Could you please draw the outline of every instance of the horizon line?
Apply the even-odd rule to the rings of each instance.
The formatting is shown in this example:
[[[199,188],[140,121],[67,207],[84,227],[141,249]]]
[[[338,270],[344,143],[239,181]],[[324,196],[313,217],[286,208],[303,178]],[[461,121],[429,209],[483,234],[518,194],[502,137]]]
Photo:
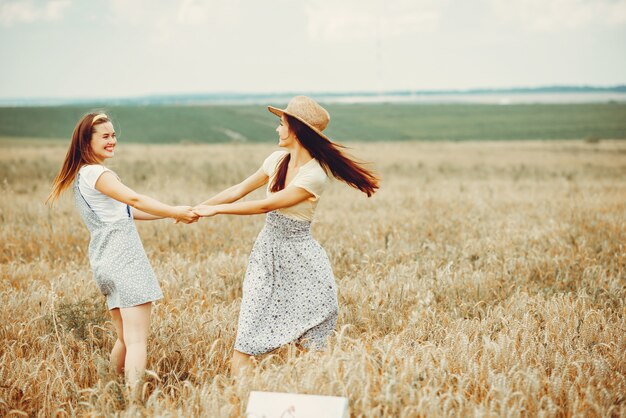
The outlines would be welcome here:
[[[576,85],[572,84],[559,85],[555,84],[550,84],[532,87],[490,87],[455,89],[394,89],[377,91],[373,90],[319,91],[296,91],[266,92],[218,91],[197,93],[183,92],[156,92],[133,96],[87,97],[66,96],[30,97],[14,97],[0,98],[0,105],[21,104],[56,104],[60,105],[83,104],[94,104],[106,102],[133,103],[144,101],[185,99],[189,101],[203,99],[207,101],[221,101],[269,98],[282,99],[299,95],[307,95],[315,97],[336,98],[355,96],[376,98],[381,97],[406,96],[410,97],[418,95],[430,96],[445,95],[473,95],[501,93],[626,93],[626,83],[606,86],[587,84]]]

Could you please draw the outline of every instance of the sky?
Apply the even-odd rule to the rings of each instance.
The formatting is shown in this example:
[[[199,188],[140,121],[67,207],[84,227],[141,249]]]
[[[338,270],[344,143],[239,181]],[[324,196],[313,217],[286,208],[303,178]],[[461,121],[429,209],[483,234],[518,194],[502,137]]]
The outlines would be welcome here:
[[[554,85],[626,85],[626,0],[199,0],[0,0],[0,99],[133,97],[156,94],[197,94],[223,92],[262,93],[293,92],[339,92],[527,87]]]

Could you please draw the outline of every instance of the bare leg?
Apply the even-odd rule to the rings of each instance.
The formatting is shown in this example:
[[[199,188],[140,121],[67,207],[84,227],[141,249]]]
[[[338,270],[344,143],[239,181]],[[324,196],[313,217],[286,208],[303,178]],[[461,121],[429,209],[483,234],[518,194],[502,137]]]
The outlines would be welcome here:
[[[117,339],[111,352],[110,357],[111,369],[118,374],[123,374],[126,354],[126,347],[124,342],[123,333],[122,317],[118,308],[110,310],[110,312],[117,335]]]
[[[231,375],[236,375],[244,371],[253,367],[252,356],[238,351],[233,349],[233,354],[231,360]]]
[[[138,382],[142,379],[146,366],[147,360],[147,341],[149,333],[151,308],[152,304],[149,302],[144,304],[128,308],[124,308],[120,309],[123,325],[124,342],[126,347],[125,370],[127,385],[133,389]]]

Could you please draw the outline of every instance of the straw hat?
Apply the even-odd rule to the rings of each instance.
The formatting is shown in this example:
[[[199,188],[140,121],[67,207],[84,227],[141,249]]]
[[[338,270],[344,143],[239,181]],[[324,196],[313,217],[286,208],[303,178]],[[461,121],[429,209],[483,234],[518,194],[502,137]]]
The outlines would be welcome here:
[[[286,114],[297,119],[302,122],[313,130],[324,139],[331,141],[331,140],[321,132],[326,128],[330,120],[329,114],[325,109],[312,99],[306,96],[295,96],[288,104],[287,109],[280,109],[272,106],[268,106],[268,110],[279,117]]]

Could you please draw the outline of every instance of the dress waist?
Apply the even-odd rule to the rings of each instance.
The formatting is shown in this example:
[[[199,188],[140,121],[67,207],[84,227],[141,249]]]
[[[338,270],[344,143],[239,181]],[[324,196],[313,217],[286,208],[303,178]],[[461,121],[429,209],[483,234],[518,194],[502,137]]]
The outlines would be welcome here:
[[[282,239],[306,238],[311,236],[311,222],[307,221],[297,220],[290,218],[275,211],[267,213],[266,220],[265,231],[270,234]]]

